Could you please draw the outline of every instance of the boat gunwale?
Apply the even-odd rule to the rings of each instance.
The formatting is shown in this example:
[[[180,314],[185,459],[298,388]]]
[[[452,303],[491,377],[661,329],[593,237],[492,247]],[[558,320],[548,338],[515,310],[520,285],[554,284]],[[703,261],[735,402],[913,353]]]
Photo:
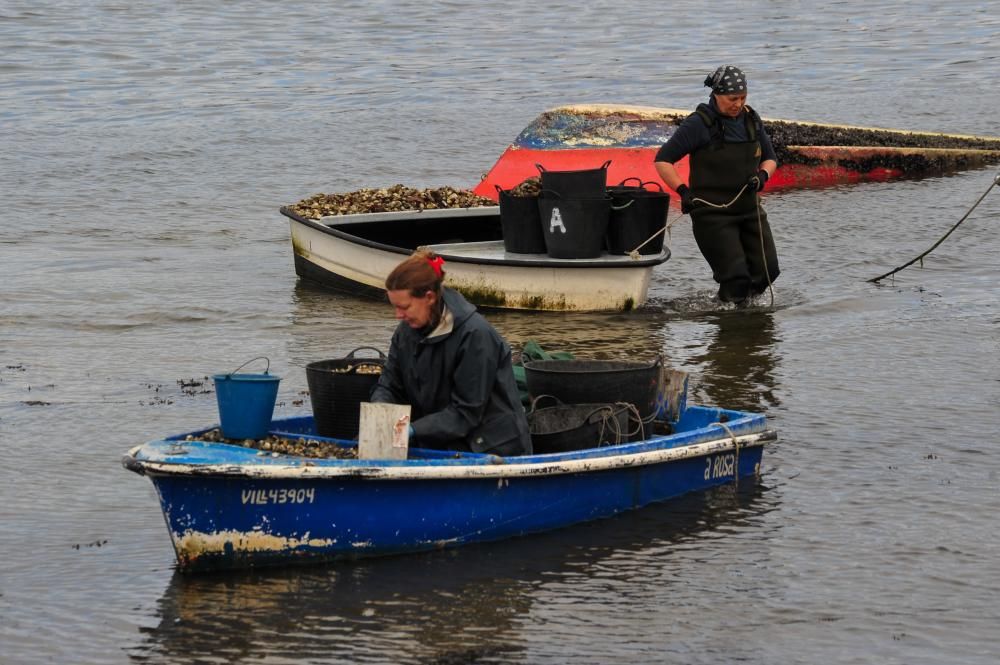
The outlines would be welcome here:
[[[668,442],[669,436],[638,442],[588,450],[604,451],[614,448],[617,454],[599,454],[595,456],[581,456],[571,453],[525,456],[522,461],[510,463],[504,458],[494,456],[472,459],[456,460],[457,464],[428,463],[424,460],[402,460],[403,464],[391,465],[380,461],[338,460],[323,465],[298,463],[294,464],[187,463],[140,460],[136,456],[145,443],[132,448],[121,460],[124,467],[141,475],[160,476],[217,476],[262,479],[286,479],[319,480],[339,478],[356,478],[372,480],[435,480],[523,478],[606,471],[659,464],[749,448],[763,447],[766,443],[777,439],[776,431],[765,429],[757,432],[740,435],[729,435],[684,445],[655,447],[657,443]],[[355,462],[348,465],[336,462]],[[699,432],[709,427],[691,431]],[[297,462],[308,458],[296,458]]]
[[[337,226],[368,222],[389,223],[410,220],[419,216],[433,218],[445,218],[466,215],[476,217],[499,216],[499,206],[401,211],[328,216],[316,220],[303,217],[288,206],[281,206],[280,212],[290,219],[320,232],[360,246],[406,256],[411,255],[414,250],[377,242],[347,232]],[[671,256],[670,249],[665,246],[658,255],[641,255],[638,259],[624,260],[629,255],[615,256],[609,260],[608,254],[601,259],[514,258],[471,257],[444,251],[437,253],[447,261],[477,265],[496,265],[520,268],[543,268],[547,269],[588,268],[620,269],[625,268],[648,268],[665,263]],[[535,257],[543,255],[523,255]],[[336,222],[324,222],[332,219]]]

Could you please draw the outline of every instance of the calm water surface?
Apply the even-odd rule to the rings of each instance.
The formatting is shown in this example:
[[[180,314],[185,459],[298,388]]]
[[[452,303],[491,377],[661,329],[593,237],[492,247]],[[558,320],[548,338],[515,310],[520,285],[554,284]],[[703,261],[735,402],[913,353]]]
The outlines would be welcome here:
[[[569,102],[612,102],[691,108],[706,96],[700,80],[719,63],[740,63],[751,76],[751,101],[765,116],[997,136],[1000,23],[996,2],[754,2],[674,3],[660,14],[606,2],[479,5],[464,3],[80,3],[0,2],[0,192],[0,452],[0,663],[156,663],[505,662],[995,663],[1000,655],[1000,552],[997,437],[1000,403],[1000,193],[993,193],[929,259],[880,287],[865,282],[927,249],[991,186],[995,168],[911,181],[792,192],[766,197],[783,269],[773,305],[732,313],[712,304],[713,284],[684,221],[672,233],[673,258],[657,270],[648,308],[625,315],[503,313],[489,316],[516,348],[530,339],[592,357],[663,356],[692,375],[692,400],[765,411],[782,438],[766,451],[759,485],[728,487],[602,522],[494,545],[321,568],[186,578],[179,576],[151,483],[120,468],[119,456],[137,442],[216,421],[214,394],[185,394],[177,382],[228,370],[260,354],[282,378],[279,413],[304,413],[305,364],[365,345],[387,346],[393,323],[388,306],[331,294],[295,281],[287,226],[276,209],[311,194],[393,184],[473,186],[522,128],[544,109]]]

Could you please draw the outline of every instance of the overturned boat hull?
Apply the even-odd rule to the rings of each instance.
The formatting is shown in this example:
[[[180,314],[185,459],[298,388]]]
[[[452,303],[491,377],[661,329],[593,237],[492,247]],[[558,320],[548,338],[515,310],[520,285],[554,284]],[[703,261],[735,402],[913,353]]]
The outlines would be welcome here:
[[[763,118],[777,153],[779,166],[767,184],[766,190],[820,187],[846,183],[935,175],[1000,162],[1000,138],[955,134],[933,133],[780,120]],[[631,177],[660,183],[653,164],[654,155],[690,111],[653,107],[595,104],[563,106],[545,112],[522,131],[473,191],[481,196],[496,198],[496,187],[510,188],[539,173],[537,163],[549,170],[594,169],[609,160],[608,181],[612,185]],[[675,165],[683,178],[687,180],[688,161],[686,157]]]

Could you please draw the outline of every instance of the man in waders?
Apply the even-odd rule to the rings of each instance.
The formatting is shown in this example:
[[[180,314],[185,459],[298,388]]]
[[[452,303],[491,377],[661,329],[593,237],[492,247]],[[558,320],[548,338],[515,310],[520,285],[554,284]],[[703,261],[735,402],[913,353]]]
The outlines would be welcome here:
[[[765,212],[760,204],[758,195],[777,166],[774,149],[757,113],[746,105],[747,83],[744,73],[734,65],[724,65],[706,78],[704,84],[712,89],[709,104],[701,104],[680,125],[657,153],[654,165],[665,184],[680,196],[682,213],[690,213],[695,238],[700,250],[712,268],[714,280],[720,284],[718,295],[722,301],[743,304],[753,297],[766,291],[779,274],[777,255]],[[690,185],[685,185],[673,165],[686,155],[690,155]]]

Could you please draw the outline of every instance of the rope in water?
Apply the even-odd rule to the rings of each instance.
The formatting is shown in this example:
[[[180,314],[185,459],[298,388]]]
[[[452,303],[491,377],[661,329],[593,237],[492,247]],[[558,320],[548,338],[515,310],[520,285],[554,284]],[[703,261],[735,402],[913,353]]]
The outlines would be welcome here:
[[[935,243],[927,250],[907,263],[877,277],[867,280],[868,282],[875,283],[900,271],[921,260],[922,267],[922,259],[929,254],[943,242],[969,216],[992,189],[995,186],[1000,186],[1000,172],[994,178],[990,185],[966,213]]]

